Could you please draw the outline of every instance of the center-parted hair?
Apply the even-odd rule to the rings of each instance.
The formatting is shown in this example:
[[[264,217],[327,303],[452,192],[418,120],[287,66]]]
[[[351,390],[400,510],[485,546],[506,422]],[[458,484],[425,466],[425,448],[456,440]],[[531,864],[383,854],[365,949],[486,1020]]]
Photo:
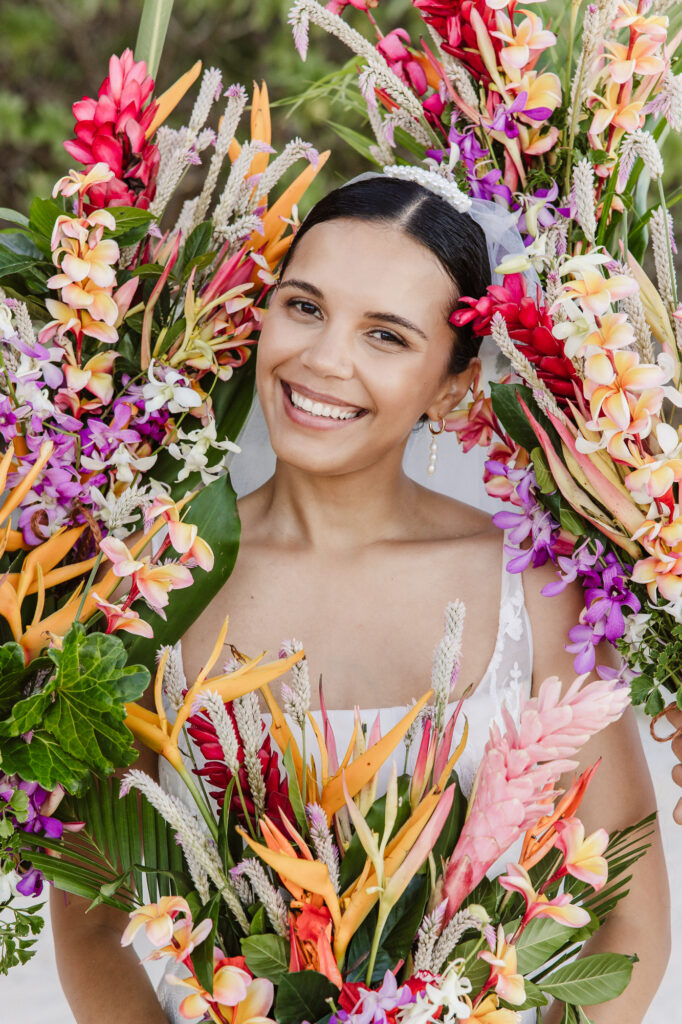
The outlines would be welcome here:
[[[460,213],[444,200],[417,183],[409,180],[399,180],[378,176],[357,181],[332,191],[315,205],[302,223],[283,261],[281,271],[283,275],[301,240],[314,226],[338,219],[348,218],[393,225],[403,230],[407,235],[427,248],[438,260],[454,284],[452,306],[453,311],[460,296],[482,297],[491,281],[485,234],[468,213]],[[452,327],[454,342],[448,370],[454,374],[463,371],[478,353],[480,338],[474,336],[471,325]]]

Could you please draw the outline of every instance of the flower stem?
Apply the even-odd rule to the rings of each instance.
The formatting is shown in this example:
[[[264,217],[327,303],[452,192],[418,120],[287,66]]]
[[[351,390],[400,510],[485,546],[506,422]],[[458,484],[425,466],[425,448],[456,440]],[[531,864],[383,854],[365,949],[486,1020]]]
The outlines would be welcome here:
[[[77,612],[74,621],[79,621],[80,616],[86,597],[94,582],[95,578],[103,557],[103,552],[99,551],[94,565],[93,566],[81,596]]]
[[[380,941],[390,910],[384,904],[383,899],[381,899],[379,905],[379,911],[370,954],[366,976],[365,983],[370,988],[372,983],[372,978]]]

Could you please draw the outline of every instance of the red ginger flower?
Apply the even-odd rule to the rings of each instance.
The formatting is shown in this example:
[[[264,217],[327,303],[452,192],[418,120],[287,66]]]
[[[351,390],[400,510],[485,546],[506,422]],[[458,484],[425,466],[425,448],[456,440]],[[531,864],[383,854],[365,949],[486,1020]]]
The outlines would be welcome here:
[[[535,299],[528,295],[526,281],[522,274],[512,274],[505,276],[505,285],[490,285],[482,298],[462,297],[459,302],[468,308],[457,308],[449,319],[457,327],[471,322],[474,333],[483,337],[489,333],[492,318],[497,311],[503,316],[510,336],[517,343],[517,348],[536,368],[539,377],[561,404],[575,397],[574,382],[582,393],[580,379],[570,360],[565,356],[562,341],[552,334],[553,321],[548,309],[541,301],[541,292],[539,286]]]
[[[502,46],[501,41],[493,33],[497,31],[496,12],[483,0],[413,0],[413,6],[418,9],[425,22],[433,28],[441,37],[443,50],[454,56],[471,72],[475,79],[487,85],[491,82],[490,75],[480,55],[479,45],[475,31],[471,24],[471,14],[475,9],[488,31],[490,42],[498,59]]]
[[[226,790],[232,778],[232,773],[225,764],[223,752],[214,727],[207,715],[203,712],[188,717],[188,733],[199,748],[206,762],[201,768],[193,769],[194,773],[206,778],[213,789],[210,794],[222,809]],[[272,748],[270,736],[266,734],[258,753],[266,791],[265,812],[270,818],[278,819],[281,812],[295,825],[295,816],[289,800],[287,781],[280,778],[279,758]],[[231,705],[227,702],[225,709],[231,720],[236,735],[239,741],[238,760],[240,765],[239,780],[247,810],[252,819],[255,814],[255,806],[244,762],[244,752],[236,720]],[[245,826],[243,809],[236,785],[232,793],[231,808]]]
[[[114,174],[113,179],[89,189],[87,210],[114,206],[135,206],[147,209],[154,195],[159,162],[158,148],[147,140],[146,133],[154,117],[157,105],[149,100],[154,88],[154,79],[148,75],[145,61],[135,62],[131,49],[126,49],[120,58],[112,54],[109,64],[109,74],[100,87],[97,99],[85,96],[71,107],[76,118],[75,138],[64,143],[66,151],[89,169],[99,162],[106,163]]]

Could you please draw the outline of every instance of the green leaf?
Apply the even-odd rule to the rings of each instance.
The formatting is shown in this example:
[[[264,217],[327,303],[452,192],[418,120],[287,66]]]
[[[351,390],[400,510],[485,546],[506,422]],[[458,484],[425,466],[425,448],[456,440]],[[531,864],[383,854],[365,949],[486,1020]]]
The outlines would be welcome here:
[[[663,711],[665,706],[665,702],[662,695],[658,689],[653,689],[649,695],[645,703],[645,710],[647,714],[653,717]]]
[[[493,409],[504,428],[517,443],[530,452],[538,445],[537,438],[518,401],[518,396],[521,395],[529,409],[543,426],[547,425],[548,421],[537,407],[530,389],[518,384],[502,384],[491,382],[491,397]]]
[[[141,17],[135,49],[135,61],[146,61],[148,73],[155,79],[173,6],[173,0],[144,0],[144,5]]]
[[[531,457],[536,477],[540,490],[545,494],[550,494],[557,490],[556,484],[553,478],[543,451],[538,445],[531,450]]]
[[[593,1005],[614,999],[623,992],[630,980],[633,967],[632,961],[625,955],[608,953],[584,957],[560,968],[541,981],[541,987],[544,992],[568,1003],[587,1005]]]
[[[682,710],[682,689],[678,689],[676,693],[676,704],[678,708],[678,709]]]
[[[284,975],[280,980],[275,1005],[275,1018],[279,1024],[299,1024],[303,1021],[317,1021],[328,1013],[329,1008],[327,1000],[337,998],[339,994],[338,988],[323,975],[312,971],[304,971]]]
[[[38,242],[42,240],[41,251],[45,251],[45,242],[49,253],[50,249],[49,244],[56,219],[64,213],[64,207],[54,199],[44,199],[37,197],[32,201],[29,213],[29,226],[35,234],[39,236]]]
[[[406,960],[423,919],[428,895],[429,883],[425,875],[418,875],[411,879],[402,897],[392,909],[387,919],[381,939],[381,945],[395,961]]]
[[[17,701],[22,689],[22,679],[25,673],[25,661],[23,650],[20,645],[14,642],[9,642],[0,646],[0,715],[4,715],[7,710]]]
[[[127,665],[126,651],[120,638],[100,633],[86,634],[83,626],[76,622],[65,636],[61,650],[54,648],[46,652],[56,669],[41,691],[15,703],[9,716],[0,723],[0,736],[8,737],[9,743],[3,745],[4,770],[16,772],[26,779],[36,781],[44,788],[52,790],[60,781],[69,792],[75,793],[83,788],[91,772],[106,775],[134,760],[135,753],[130,732],[125,725],[125,703],[136,699],[144,692],[149,681],[149,672],[140,665]],[[21,735],[32,731],[31,743],[22,741]]]
[[[196,925],[209,918],[213,921],[213,926],[207,937],[192,953],[192,963],[200,984],[212,995],[213,992],[214,958],[214,949],[216,942],[221,897],[219,893],[215,893],[211,901],[201,910],[199,914],[194,916]]]
[[[212,221],[208,220],[199,224],[192,230],[185,243],[181,257],[181,265],[183,269],[183,278],[187,278],[197,259],[209,253],[213,231]]]
[[[548,918],[532,920],[523,931],[516,945],[519,972],[525,975],[547,963],[555,953],[567,944],[571,945],[585,941],[598,927],[598,920],[584,929],[570,928]]]
[[[585,521],[571,509],[563,505],[560,510],[560,523],[561,527],[577,537],[583,536],[586,532]]]
[[[227,474],[202,489],[186,507],[186,520],[198,527],[198,533],[213,549],[215,560],[214,568],[209,573],[197,568],[194,572],[194,582],[191,587],[173,591],[166,609],[167,619],[163,621],[149,609],[141,608],[140,615],[152,623],[154,630],[154,638],[133,637],[129,649],[129,661],[139,662],[154,671],[156,650],[162,645],[175,643],[210,603],[220,590],[229,576],[236,560],[240,533],[240,525],[236,507],[236,496]]]
[[[145,237],[150,224],[154,219],[153,215],[147,210],[134,207],[110,207],[108,212],[112,214],[116,221],[116,228],[107,233],[109,237],[115,238],[121,247],[133,244]]]
[[[288,792],[289,800],[300,828],[305,831],[307,827],[304,805],[291,750],[291,744],[289,743],[283,757],[283,761],[287,774]]]
[[[15,253],[12,249],[5,245],[0,244],[0,279],[16,274],[20,274],[24,272],[35,265],[36,261],[34,257]]]
[[[241,941],[241,947],[242,953],[245,957],[247,966],[254,976],[267,978],[277,986],[280,982],[281,978],[288,974],[289,966],[289,949],[287,943],[282,937],[270,934],[245,937]]]
[[[255,936],[263,935],[267,933],[268,923],[265,907],[261,905],[259,906],[250,922],[249,931],[250,935]]]
[[[652,679],[645,675],[640,675],[631,680],[630,686],[631,694],[631,700],[633,704],[638,705],[644,703],[653,685]]]
[[[371,163],[377,164],[376,158],[372,155],[373,141],[368,137],[345,125],[330,120],[328,124],[341,139],[345,143]]]
[[[4,207],[0,207],[0,220],[6,221],[17,224],[23,227],[27,227],[29,222],[27,217],[19,212],[9,208]]]

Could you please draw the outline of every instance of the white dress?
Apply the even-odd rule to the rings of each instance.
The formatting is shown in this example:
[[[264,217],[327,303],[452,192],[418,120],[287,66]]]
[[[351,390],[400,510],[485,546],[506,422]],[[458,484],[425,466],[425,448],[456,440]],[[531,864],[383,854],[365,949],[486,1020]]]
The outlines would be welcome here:
[[[484,676],[464,705],[469,731],[467,745],[457,765],[457,771],[463,791],[468,795],[488,737],[491,721],[500,722],[504,704],[517,720],[522,698],[530,695],[533,656],[531,627],[525,606],[521,574],[506,573],[504,557],[503,562],[498,628],[494,652]],[[350,710],[328,710],[339,753],[345,751],[352,735],[355,714]],[[176,1007],[189,990],[168,985],[163,979],[158,990],[159,998],[171,1024],[183,1024]],[[165,760],[160,759],[160,782],[167,791],[183,796],[181,782]],[[381,735],[389,731],[405,714],[405,706],[380,709]],[[379,709],[362,709],[364,719],[371,726]],[[412,747],[407,771],[413,770],[418,746],[415,742]],[[317,749],[311,729],[306,738],[307,750]],[[535,1011],[522,1014],[523,1024],[532,1024],[535,1019]],[[386,764],[378,784],[385,786],[391,767]],[[464,716],[460,716],[455,737],[461,736]],[[402,770],[404,752],[398,752],[397,765]],[[499,865],[500,871],[514,855],[503,859]],[[321,717],[318,711],[317,720],[321,725]],[[499,872],[493,868],[492,876]]]

